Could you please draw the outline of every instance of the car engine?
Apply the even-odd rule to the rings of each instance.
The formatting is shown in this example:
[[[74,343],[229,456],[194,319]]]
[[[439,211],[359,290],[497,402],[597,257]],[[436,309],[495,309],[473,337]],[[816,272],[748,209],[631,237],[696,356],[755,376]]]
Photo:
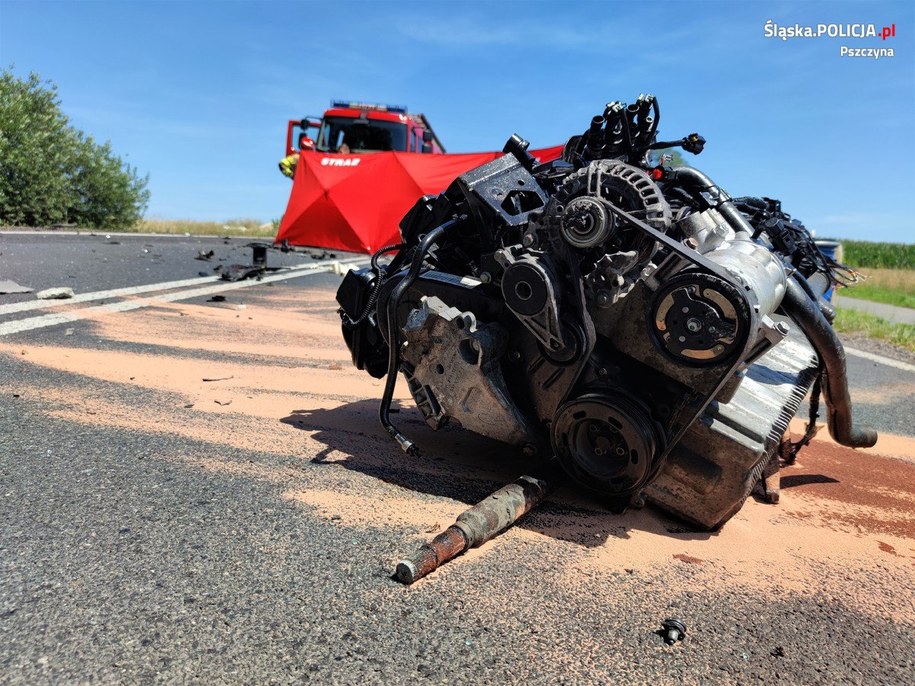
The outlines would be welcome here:
[[[381,423],[406,452],[416,453],[416,444],[393,425],[389,413],[398,373],[402,373],[419,410],[434,430],[452,421],[473,432],[519,447],[531,460],[554,457],[575,484],[599,494],[613,510],[650,501],[701,528],[716,529],[738,511],[768,465],[789,459],[813,437],[821,393],[832,438],[843,446],[862,447],[874,445],[877,433],[854,424],[847,386],[844,351],[831,324],[835,312],[822,296],[832,286],[855,280],[855,273],[820,252],[806,228],[769,198],[733,198],[694,166],[667,164],[674,148],[699,155],[706,139],[695,133],[675,141],[658,141],[659,107],[655,97],[643,94],[632,104],[610,102],[584,133],[570,138],[560,159],[542,163],[527,152],[528,143],[514,134],[498,159],[460,175],[441,195],[422,197],[400,222],[402,243],[377,252],[369,268],[348,273],[337,292],[344,335],[356,367],[387,381],[380,407]],[[807,434],[794,444],[785,438],[789,422],[809,392],[811,413]]]

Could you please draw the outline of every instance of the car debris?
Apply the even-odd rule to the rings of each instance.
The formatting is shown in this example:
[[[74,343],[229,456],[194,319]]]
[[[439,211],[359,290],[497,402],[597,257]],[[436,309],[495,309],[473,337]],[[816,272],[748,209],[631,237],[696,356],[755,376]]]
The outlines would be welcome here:
[[[238,281],[250,278],[254,278],[259,279],[265,271],[275,271],[267,266],[267,245],[263,243],[250,243],[246,245],[252,249],[252,265],[233,264],[220,270],[222,280],[231,281]]]
[[[267,252],[268,246],[263,243],[250,243],[246,245],[252,249],[252,263],[255,267],[259,267],[266,270],[267,264]]]
[[[212,250],[205,251],[201,249],[193,259],[203,261],[208,261],[214,256],[215,252]]]
[[[230,264],[220,271],[221,280],[233,282],[243,280],[250,278],[257,278],[261,276],[265,270],[263,266],[252,265]]]
[[[668,645],[672,645],[684,639],[686,632],[686,626],[681,620],[674,618],[668,618],[662,623],[664,642]]]
[[[560,159],[542,163],[529,154],[527,141],[513,134],[500,158],[460,175],[442,195],[422,197],[400,222],[402,243],[378,250],[368,268],[347,273],[337,293],[344,337],[356,367],[386,381],[378,412],[383,427],[404,451],[416,455],[419,448],[390,420],[391,399],[400,373],[429,427],[439,429],[450,422],[521,449],[533,464],[555,457],[575,485],[598,494],[612,511],[649,501],[702,530],[717,530],[737,512],[764,475],[770,500],[778,499],[774,471],[790,420],[811,388],[811,425],[822,393],[830,432],[836,443],[851,447],[873,447],[877,433],[855,422],[847,385],[844,350],[831,323],[835,312],[822,296],[832,285],[854,283],[859,275],[820,251],[807,229],[771,198],[732,197],[694,166],[666,166],[662,151],[675,148],[699,155],[707,142],[697,132],[673,141],[658,140],[659,105],[655,97],[642,95],[633,103],[611,102],[583,133],[570,138]],[[463,545],[450,533],[442,549]],[[427,562],[410,559],[418,573]],[[380,262],[385,253],[395,253],[389,264]]]
[[[521,476],[514,482],[501,488],[460,515],[454,523],[428,543],[424,544],[412,555],[400,561],[395,568],[395,578],[408,586],[471,548],[480,546],[514,524],[519,519],[538,504],[553,490],[560,480],[556,474],[551,479],[528,476]]]
[[[40,300],[65,299],[71,299],[74,295],[74,290],[69,287],[57,287],[53,288],[45,289],[36,293],[36,298]]]
[[[32,293],[32,289],[21,285],[11,280],[0,280],[0,295]]]

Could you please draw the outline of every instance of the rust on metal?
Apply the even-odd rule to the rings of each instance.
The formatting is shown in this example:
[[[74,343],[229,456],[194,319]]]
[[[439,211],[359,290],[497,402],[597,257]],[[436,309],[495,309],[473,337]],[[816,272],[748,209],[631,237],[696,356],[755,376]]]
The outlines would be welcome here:
[[[489,540],[509,527],[543,500],[556,484],[555,478],[549,480],[523,475],[514,482],[503,487],[461,514],[454,523],[428,543],[421,546],[413,555],[400,561],[396,566],[395,577],[404,584],[411,584],[472,547],[476,547]]]

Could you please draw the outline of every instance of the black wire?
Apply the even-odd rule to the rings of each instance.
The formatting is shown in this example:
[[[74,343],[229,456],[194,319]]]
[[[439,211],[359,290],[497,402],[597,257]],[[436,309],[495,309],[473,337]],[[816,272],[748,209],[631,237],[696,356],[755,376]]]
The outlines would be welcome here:
[[[430,231],[416,247],[408,273],[393,290],[387,303],[386,314],[388,338],[388,365],[386,383],[379,409],[379,418],[384,428],[398,443],[404,451],[412,455],[418,455],[418,448],[395,427],[389,417],[390,408],[397,380],[400,355],[400,345],[399,328],[397,324],[397,311],[402,297],[416,281],[422,269],[425,258],[431,249],[447,232],[467,217],[461,216],[452,219]]]
[[[353,321],[344,311],[342,314],[342,319],[345,326],[352,328],[362,323],[371,313],[379,296],[385,273],[383,267],[378,264],[378,259],[385,253],[403,248],[407,245],[402,243],[386,246],[374,253],[371,259],[371,266],[376,275],[375,284],[363,310],[359,317]]]

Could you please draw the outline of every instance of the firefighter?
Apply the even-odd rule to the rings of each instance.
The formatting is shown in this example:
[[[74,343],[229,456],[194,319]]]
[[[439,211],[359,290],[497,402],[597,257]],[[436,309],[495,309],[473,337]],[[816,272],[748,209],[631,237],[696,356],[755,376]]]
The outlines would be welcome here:
[[[314,141],[303,133],[299,138],[299,151],[292,154],[282,159],[278,164],[280,172],[291,179],[294,178],[296,168],[301,152],[308,151],[313,151],[315,147]]]

